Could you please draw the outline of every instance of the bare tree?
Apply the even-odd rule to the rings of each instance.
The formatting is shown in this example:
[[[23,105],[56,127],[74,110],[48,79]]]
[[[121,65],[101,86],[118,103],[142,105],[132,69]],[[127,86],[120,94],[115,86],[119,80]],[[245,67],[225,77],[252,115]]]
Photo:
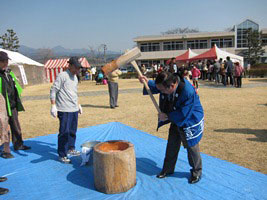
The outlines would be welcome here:
[[[38,49],[37,53],[38,61],[42,63],[44,63],[48,60],[54,57],[54,54],[52,49],[46,48],[40,48],[42,49]]]
[[[89,59],[94,62],[96,63],[99,62],[97,63],[101,62],[105,62],[106,58],[106,54],[107,46],[106,44],[103,44],[99,45],[99,46],[95,48],[95,47],[89,45],[90,52]]]
[[[163,32],[161,32],[162,35],[175,34],[191,33],[195,33],[199,32],[198,28],[191,28],[185,27],[187,28],[177,28],[171,29],[167,31]]]

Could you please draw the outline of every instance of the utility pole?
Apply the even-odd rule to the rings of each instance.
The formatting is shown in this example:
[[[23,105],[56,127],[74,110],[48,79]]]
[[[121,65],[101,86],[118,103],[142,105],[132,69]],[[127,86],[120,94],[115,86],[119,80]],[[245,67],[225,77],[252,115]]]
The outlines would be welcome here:
[[[106,55],[107,45],[105,44],[103,44],[104,52],[104,62],[106,62]]]

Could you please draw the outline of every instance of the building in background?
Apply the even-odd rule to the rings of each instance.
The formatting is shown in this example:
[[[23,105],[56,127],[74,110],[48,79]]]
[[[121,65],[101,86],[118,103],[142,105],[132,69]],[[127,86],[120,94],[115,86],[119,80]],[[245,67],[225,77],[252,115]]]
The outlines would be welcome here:
[[[141,51],[141,56],[137,60],[138,65],[140,66],[143,64],[150,66],[154,64],[165,64],[168,59],[174,57],[178,56],[184,53],[188,48],[192,49],[195,53],[200,54],[206,51],[212,47],[216,44],[221,49],[233,54],[240,55],[242,50],[247,47],[246,32],[249,29],[255,30],[262,31],[263,36],[262,40],[265,50],[265,54],[261,58],[261,62],[267,62],[267,28],[260,29],[259,25],[251,20],[247,19],[241,23],[234,26],[234,30],[230,31],[218,32],[200,32],[196,33],[176,34],[161,35],[149,36],[142,36],[134,38],[134,40],[137,44]],[[245,64],[246,66],[246,59]]]

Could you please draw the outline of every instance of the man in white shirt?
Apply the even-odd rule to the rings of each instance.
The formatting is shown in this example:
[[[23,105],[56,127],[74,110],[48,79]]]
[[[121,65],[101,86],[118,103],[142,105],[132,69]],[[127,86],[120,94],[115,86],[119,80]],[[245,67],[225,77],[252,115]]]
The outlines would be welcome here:
[[[50,91],[51,109],[51,115],[56,118],[58,116],[60,124],[59,130],[58,141],[58,148],[59,160],[64,163],[69,163],[71,162],[67,155],[71,155],[75,156],[81,153],[75,150],[76,133],[78,125],[78,113],[82,114],[82,109],[78,102],[78,97],[77,90],[78,82],[77,75],[81,67],[77,57],[71,57],[68,62],[70,67],[65,71],[60,73],[57,77]]]

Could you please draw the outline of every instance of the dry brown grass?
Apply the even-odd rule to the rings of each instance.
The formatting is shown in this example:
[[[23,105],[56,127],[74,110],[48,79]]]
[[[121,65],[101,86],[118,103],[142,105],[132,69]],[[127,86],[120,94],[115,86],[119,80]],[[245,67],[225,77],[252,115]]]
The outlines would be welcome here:
[[[204,136],[200,144],[202,152],[243,166],[267,174],[267,133],[267,87],[256,87],[254,88],[243,88],[239,89],[235,88],[220,89],[212,88],[200,88],[199,93],[205,112],[205,129]],[[108,95],[80,97],[79,101],[82,104],[84,113],[79,118],[79,128],[116,121],[120,122],[143,131],[167,139],[168,126],[163,127],[156,133],[157,120],[156,111],[149,97],[138,93],[119,94],[119,108],[113,110],[109,108],[109,102]],[[58,119],[53,119],[50,115],[50,103],[48,99],[46,100],[25,101],[24,105],[27,110],[19,115],[24,137],[29,138],[58,132]],[[22,96],[48,95],[51,84],[44,84],[26,87]],[[96,86],[94,82],[88,81],[79,85],[79,92],[92,91],[107,90],[107,86],[103,85]],[[120,80],[119,85],[119,89],[134,88],[140,88],[143,86],[135,79]],[[244,79],[244,84],[259,83],[267,81],[266,79]]]

